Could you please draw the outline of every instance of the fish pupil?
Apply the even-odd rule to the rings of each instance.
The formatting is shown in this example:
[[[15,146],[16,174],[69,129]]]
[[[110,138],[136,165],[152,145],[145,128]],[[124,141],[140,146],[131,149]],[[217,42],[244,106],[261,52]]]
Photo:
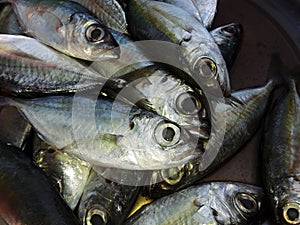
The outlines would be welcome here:
[[[190,114],[195,112],[197,103],[196,101],[197,100],[191,97],[184,99],[181,104],[183,110],[188,113]]]
[[[241,198],[240,201],[244,208],[247,208],[245,209],[249,210],[253,209],[255,205],[254,205],[253,201],[249,200],[250,199]]]
[[[103,218],[99,215],[98,214],[94,214],[91,218],[90,223],[93,225],[102,225],[106,224],[103,220]]]
[[[168,127],[163,129],[163,134],[162,134],[164,139],[167,141],[170,141],[168,142],[172,141],[175,135],[175,132],[172,128]]]
[[[95,40],[99,40],[97,39],[102,35],[102,31],[100,29],[96,29],[92,31],[91,34],[91,38]]]
[[[206,77],[210,77],[214,75],[216,72],[216,68],[214,63],[211,59],[205,58],[203,59],[202,59],[200,63],[199,68],[201,74]]]
[[[292,221],[296,221],[299,217],[299,212],[298,210],[294,208],[290,208],[290,210],[289,208],[287,212],[288,218]]]

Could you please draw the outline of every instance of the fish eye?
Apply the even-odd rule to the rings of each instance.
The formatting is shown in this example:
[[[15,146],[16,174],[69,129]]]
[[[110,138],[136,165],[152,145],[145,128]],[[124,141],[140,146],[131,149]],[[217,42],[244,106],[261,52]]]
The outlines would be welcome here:
[[[207,57],[202,57],[204,58],[200,58],[196,63],[194,69],[195,67],[195,72],[200,74],[202,77],[206,78],[210,78],[214,77],[217,73],[217,66],[215,62],[211,59]]]
[[[190,93],[184,93],[180,95],[179,95],[177,99],[176,100],[176,107],[182,114],[187,115],[193,115],[197,114],[200,110],[202,106],[200,101],[194,94]]]
[[[251,195],[244,193],[239,193],[235,196],[234,201],[235,205],[243,212],[248,214],[252,214],[257,212],[258,208],[258,204],[256,200]]]
[[[239,33],[235,26],[229,26],[227,27],[226,27],[220,30],[227,36],[232,36],[238,33]]]
[[[98,209],[92,209],[88,211],[86,218],[86,224],[89,225],[97,225],[106,224],[107,222],[107,214],[104,212]]]
[[[154,135],[156,140],[161,146],[168,147],[174,145],[179,142],[181,132],[180,128],[174,124],[173,124],[169,122],[161,122],[163,123],[159,123],[155,130]]]
[[[182,178],[184,174],[184,166],[179,166],[181,167],[177,167],[164,170],[161,171],[161,175],[163,179],[166,183],[170,185],[174,185],[178,183]]]
[[[289,224],[299,224],[300,222],[300,205],[298,203],[290,202],[292,203],[287,203],[283,208],[283,217],[285,221]]]
[[[91,25],[87,28],[86,33],[86,37],[89,42],[99,42],[103,40],[101,39],[103,39],[105,35],[105,31],[98,25],[96,24],[92,24],[94,25]]]

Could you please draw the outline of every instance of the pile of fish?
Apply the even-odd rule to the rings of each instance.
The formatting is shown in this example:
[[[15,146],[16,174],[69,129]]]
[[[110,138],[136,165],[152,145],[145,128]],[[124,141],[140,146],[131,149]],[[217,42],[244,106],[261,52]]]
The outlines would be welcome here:
[[[1,0],[0,5],[0,125],[8,124],[7,135],[0,134],[0,224],[30,224],[139,225],[252,224],[259,220],[265,209],[272,206],[277,224],[300,224],[300,102],[291,71],[282,64],[278,55],[272,57],[267,81],[264,86],[235,91],[231,91],[228,69],[232,66],[242,41],[242,25],[234,23],[211,29],[217,9],[217,1],[191,0],[84,0],[65,1],[51,0]],[[237,153],[241,148],[257,131],[262,121],[266,121],[262,140],[264,188],[235,182],[201,182],[202,178],[219,168]],[[12,127],[19,132],[9,135],[9,123],[4,122],[3,113],[16,118],[18,122]],[[276,88],[281,89],[283,94],[271,105]],[[22,117],[9,112],[10,107],[16,108]]]

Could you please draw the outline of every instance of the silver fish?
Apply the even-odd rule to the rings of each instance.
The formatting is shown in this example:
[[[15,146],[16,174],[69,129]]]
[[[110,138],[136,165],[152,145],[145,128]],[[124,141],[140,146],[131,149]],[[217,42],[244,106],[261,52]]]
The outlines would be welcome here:
[[[78,215],[81,220],[83,225],[98,224],[106,224],[121,225],[127,217],[130,211],[133,206],[138,195],[141,187],[135,186],[127,186],[116,183],[99,176],[96,171],[92,171],[87,182],[85,189],[81,198],[78,210]],[[131,176],[130,174],[127,175]]]
[[[105,99],[94,100],[83,96],[53,96],[49,97],[32,99],[6,99],[7,103],[16,107],[21,111],[43,139],[45,141],[52,146],[63,151],[77,156],[95,166],[109,167],[132,170],[152,170],[166,168],[185,163],[201,155],[197,150],[198,139],[191,135],[188,131],[174,123],[154,114],[126,104],[116,101]]]
[[[179,45],[179,49],[176,50],[179,60],[181,60],[186,69],[190,72],[195,80],[201,79],[203,84],[211,88],[211,86],[220,86],[225,96],[230,96],[230,86],[229,77],[225,62],[218,47],[213,38],[204,26],[200,22],[187,12],[180,8],[170,4],[162,2],[141,0],[134,0],[129,2],[127,19],[128,18],[129,24],[128,28],[131,34],[141,40],[154,40],[167,41]],[[219,84],[210,84],[215,80],[217,80]],[[175,49],[172,54],[176,54]],[[161,52],[158,48],[157,52]],[[165,55],[170,56],[171,53]],[[149,55],[149,49],[147,53]]]
[[[25,33],[36,38],[42,42],[65,54],[81,59],[93,61],[97,60],[101,57],[116,58],[120,55],[118,51],[109,51],[109,53],[105,54],[108,50],[114,49],[118,46],[116,42],[105,26],[100,23],[98,19],[94,17],[90,11],[77,3],[70,1],[62,1],[54,0],[50,1],[24,0],[4,0],[1,2],[7,2],[11,4],[21,26]]]
[[[126,33],[127,31],[127,23],[124,10],[118,2],[117,0],[74,0],[74,2],[77,2],[87,8],[97,16],[100,21],[108,27],[120,32]]]
[[[218,45],[225,61],[228,67],[232,66],[232,65],[237,54],[242,41],[243,28],[241,24],[236,23],[232,23],[227,25],[226,25],[216,28],[210,32],[215,41]]]
[[[0,84],[2,93],[13,93],[17,94],[38,93],[71,92],[92,87],[98,85],[110,84],[117,89],[122,87],[126,82],[119,79],[112,81],[98,73],[87,68],[76,61],[74,59],[59,53],[56,51],[44,45],[32,38],[15,35],[0,35]]]
[[[204,151],[209,155],[214,149],[218,149],[215,156],[212,161],[207,167],[203,166],[204,159],[200,160],[196,159],[184,165],[174,168],[160,171],[153,174],[153,185],[146,187],[146,191],[151,198],[158,198],[191,185],[218,168],[235,154],[255,133],[259,127],[260,122],[268,108],[268,104],[271,98],[273,91],[277,84],[276,80],[270,80],[265,86],[261,87],[237,91],[232,93],[233,98],[227,99],[225,104],[217,104],[216,106],[226,122],[226,126],[218,128],[220,129],[224,129],[224,138],[221,144],[217,135],[211,132],[210,141],[211,145],[204,143]],[[160,181],[163,180],[163,182],[157,182],[156,180]]]
[[[278,224],[283,224],[288,225],[300,223],[300,152],[299,148],[300,124],[300,101],[295,84],[295,80],[290,80],[289,85],[289,90],[280,97],[274,105],[268,117],[267,123],[265,125],[262,148],[263,152],[263,177],[266,188],[272,204],[274,213]]]
[[[81,160],[76,157],[60,151],[54,149],[35,136],[33,145],[34,145],[33,159],[38,166],[44,171],[61,194],[71,209],[74,210],[78,203],[81,196],[83,192],[91,170],[91,165]]]
[[[203,0],[157,0],[160,1],[165,2],[171,4],[172,4],[183,9],[200,21],[207,28],[211,27],[212,24],[216,13],[217,7],[217,0],[209,0],[211,1]]]
[[[142,225],[146,224],[165,225],[195,225],[220,224],[225,225],[240,224],[238,225],[248,224],[256,218],[263,208],[263,202],[264,194],[261,188],[249,185],[239,183],[213,182],[190,187],[157,200],[145,206],[139,211],[132,215],[124,225]]]

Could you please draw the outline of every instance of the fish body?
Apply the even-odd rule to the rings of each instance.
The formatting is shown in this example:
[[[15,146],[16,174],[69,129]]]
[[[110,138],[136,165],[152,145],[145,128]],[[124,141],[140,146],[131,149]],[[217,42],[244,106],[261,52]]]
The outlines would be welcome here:
[[[71,209],[74,210],[78,203],[81,196],[83,192],[91,170],[91,165],[81,160],[76,157],[60,151],[54,149],[41,140],[35,135],[33,144],[34,148],[33,160],[46,174],[60,193]]]
[[[117,58],[120,52],[108,51],[118,46],[116,42],[105,26],[100,23],[98,19],[94,17],[90,11],[79,4],[71,1],[62,1],[54,0],[48,1],[26,0],[7,0],[6,2],[11,3],[14,11],[23,30],[26,34],[36,38],[43,43],[63,53],[76,58],[92,61],[98,60],[102,57]]]
[[[0,85],[2,93],[23,95],[37,93],[41,94],[48,93],[68,93],[83,89],[90,88],[96,85],[103,85],[107,82],[112,84],[116,88],[122,84],[120,79],[110,82],[107,78],[96,72],[92,71],[73,59],[58,52],[44,45],[32,38],[16,35],[0,35]]]
[[[28,157],[20,150],[16,148],[7,146],[1,142],[0,144],[0,193],[0,222],[5,220],[5,224],[18,224],[23,225],[27,224],[38,225],[42,224],[55,225],[59,224],[64,225],[78,225],[79,223],[71,210],[63,200],[42,171],[36,167]]]
[[[98,224],[115,225],[121,225],[128,215],[140,191],[140,187],[136,186],[128,186],[113,182],[104,178],[99,175],[93,170],[90,175],[81,198],[78,210],[78,215],[84,225],[94,224],[93,221],[102,221]]]
[[[243,28],[241,24],[236,23],[233,23],[219,27],[216,28],[210,32],[210,33],[219,47],[223,57],[228,67],[232,66],[232,65],[237,54],[242,41]]]
[[[223,143],[212,133],[210,137],[211,143],[216,143],[216,146],[210,146],[210,150],[219,149],[216,156],[206,169],[200,169],[202,164],[201,160],[196,159],[184,165],[174,168],[160,171],[153,176],[154,180],[152,185],[146,188],[146,192],[153,198],[158,198],[191,185],[216,169],[234,155],[255,133],[259,127],[259,121],[261,121],[268,107],[268,103],[271,97],[271,94],[275,87],[276,82],[271,80],[265,86],[256,88],[237,91],[232,93],[233,98],[225,100],[225,104],[217,104],[216,109],[221,112],[217,115],[223,115],[226,120],[226,126],[220,129],[225,129]],[[204,150],[207,151],[208,146],[204,144]],[[155,182],[155,180],[163,180],[163,182]]]
[[[170,4],[163,2],[139,0],[129,1],[128,12],[129,32],[140,40],[157,40],[171,42],[179,46],[178,56],[182,63],[189,71],[196,80],[200,78],[209,83],[213,80],[217,80],[222,90],[227,97],[230,93],[230,86],[226,64],[216,43],[215,43],[213,38],[204,26],[197,20],[187,12],[182,9]],[[204,81],[203,84],[208,85]]]
[[[84,160],[96,166],[101,166],[132,170],[150,170],[171,167],[188,161],[200,155],[197,151],[197,139],[186,130],[160,116],[120,102],[106,99],[94,100],[88,97],[80,96],[53,96],[49,97],[32,99],[6,99],[8,103],[18,108],[23,114],[27,120],[31,123],[42,139],[52,146],[65,152],[75,155]]]
[[[207,28],[211,27],[213,21],[216,13],[217,5],[217,0],[208,1],[202,0],[158,0],[160,1],[175,5],[176,6],[185,10],[186,11],[191,15],[192,15],[198,20]]]
[[[89,1],[83,0],[76,0],[74,1],[80,4],[81,4],[95,14],[100,21],[105,25],[110,28],[120,32],[125,33],[127,32],[127,23],[124,10],[118,2],[119,1],[113,0],[87,0]]]
[[[299,147],[300,123],[300,101],[295,84],[295,80],[291,80],[289,84],[289,90],[285,93],[277,100],[268,116],[267,121],[265,125],[262,148],[263,152],[263,176],[266,189],[273,207],[274,214],[276,215],[277,223],[287,225],[300,223],[300,155]]]
[[[145,224],[166,225],[195,225],[220,224],[224,225],[241,224],[248,224],[256,218],[263,206],[263,199],[264,195],[262,189],[254,186],[236,183],[216,182],[212,182],[190,187],[157,200],[145,206],[139,211],[132,215],[124,225],[141,225]]]

